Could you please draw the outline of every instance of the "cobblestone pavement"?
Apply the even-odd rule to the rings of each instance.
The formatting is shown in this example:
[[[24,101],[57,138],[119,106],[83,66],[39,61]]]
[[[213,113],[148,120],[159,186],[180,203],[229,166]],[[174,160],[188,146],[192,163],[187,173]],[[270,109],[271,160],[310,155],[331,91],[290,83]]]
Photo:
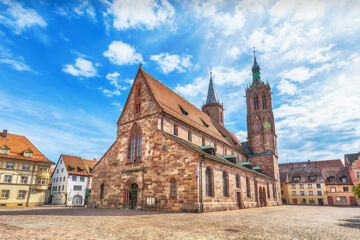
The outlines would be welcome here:
[[[182,239],[309,239],[360,239],[360,207],[348,207],[287,206],[260,208],[198,214],[192,213],[173,213],[138,211],[115,209],[68,208],[60,207],[23,208],[0,209],[0,239]]]

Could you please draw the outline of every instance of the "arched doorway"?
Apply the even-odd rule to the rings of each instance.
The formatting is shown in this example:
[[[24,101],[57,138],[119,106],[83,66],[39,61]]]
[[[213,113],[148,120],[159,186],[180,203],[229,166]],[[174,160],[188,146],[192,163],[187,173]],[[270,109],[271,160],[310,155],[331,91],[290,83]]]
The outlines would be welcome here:
[[[137,195],[138,185],[135,183],[134,182],[131,186],[130,191],[130,207],[131,209],[135,209],[137,201]]]
[[[82,197],[83,196],[77,195],[75,196],[74,196],[72,201],[72,205],[76,206],[77,205],[82,205],[82,200],[83,202]]]

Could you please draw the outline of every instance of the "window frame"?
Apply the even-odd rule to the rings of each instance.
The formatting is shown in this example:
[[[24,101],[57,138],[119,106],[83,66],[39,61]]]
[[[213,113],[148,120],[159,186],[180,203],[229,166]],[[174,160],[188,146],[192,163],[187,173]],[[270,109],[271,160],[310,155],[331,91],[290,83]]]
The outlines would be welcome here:
[[[13,162],[6,162],[6,169],[15,169],[15,163]],[[8,167],[11,166],[13,167]]]
[[[177,182],[175,178],[172,178],[170,181],[170,194],[171,198],[177,198]]]
[[[223,197],[229,197],[229,179],[227,171],[224,170],[222,173],[222,183]]]
[[[4,179],[4,183],[12,183],[12,175],[5,175]],[[10,180],[8,182],[7,179],[9,179],[9,178],[6,177],[10,177],[10,178]]]
[[[0,199],[8,199],[10,195],[10,190],[8,189],[1,189],[1,192]],[[5,197],[3,197],[3,193],[6,192],[7,192],[7,196]]]
[[[206,196],[209,197],[214,197],[214,193],[213,176],[213,170],[209,167],[207,167],[205,171],[205,188]]]
[[[25,199],[27,191],[25,190],[19,190],[18,193],[17,199]],[[20,193],[24,193],[23,196],[20,196]]]
[[[128,163],[132,164],[137,162],[141,162],[142,152],[142,132],[141,128],[138,124],[134,124],[130,132],[130,135],[128,149]]]

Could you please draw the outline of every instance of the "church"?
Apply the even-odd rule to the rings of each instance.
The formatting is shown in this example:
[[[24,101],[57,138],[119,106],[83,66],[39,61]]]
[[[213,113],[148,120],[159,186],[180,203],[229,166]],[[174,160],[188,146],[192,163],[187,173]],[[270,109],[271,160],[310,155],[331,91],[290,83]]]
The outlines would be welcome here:
[[[92,190],[89,207],[116,208],[194,212],[205,212],[281,205],[281,198],[276,134],[271,99],[271,90],[269,84],[263,82],[260,75],[260,69],[254,53],[254,63],[252,67],[253,80],[246,90],[247,120],[248,141],[242,142],[224,126],[224,108],[216,95],[212,76],[210,72],[208,93],[206,101],[200,110],[139,67],[127,100],[117,124],[117,134],[116,139],[94,168],[92,173],[93,177]]]

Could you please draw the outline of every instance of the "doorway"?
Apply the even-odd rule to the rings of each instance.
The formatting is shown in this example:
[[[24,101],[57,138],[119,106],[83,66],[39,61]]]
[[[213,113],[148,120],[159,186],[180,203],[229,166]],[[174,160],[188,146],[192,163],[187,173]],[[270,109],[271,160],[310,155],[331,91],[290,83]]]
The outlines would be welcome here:
[[[130,193],[130,207],[131,209],[135,209],[137,201],[137,195],[138,185],[135,183],[134,182],[131,186]]]
[[[351,196],[349,197],[350,205],[351,206],[356,206],[356,202],[355,197]]]
[[[237,199],[238,208],[240,209],[244,208],[242,206],[241,196],[241,192],[238,192],[236,193]]]
[[[318,204],[319,206],[323,206],[324,204],[323,199],[321,198],[318,199]]]
[[[78,195],[77,195],[75,196],[74,196],[72,201],[72,205],[77,206],[78,205],[82,205],[82,196]]]
[[[334,205],[333,198],[334,197],[329,196],[328,199],[328,204],[329,206],[333,206]]]

